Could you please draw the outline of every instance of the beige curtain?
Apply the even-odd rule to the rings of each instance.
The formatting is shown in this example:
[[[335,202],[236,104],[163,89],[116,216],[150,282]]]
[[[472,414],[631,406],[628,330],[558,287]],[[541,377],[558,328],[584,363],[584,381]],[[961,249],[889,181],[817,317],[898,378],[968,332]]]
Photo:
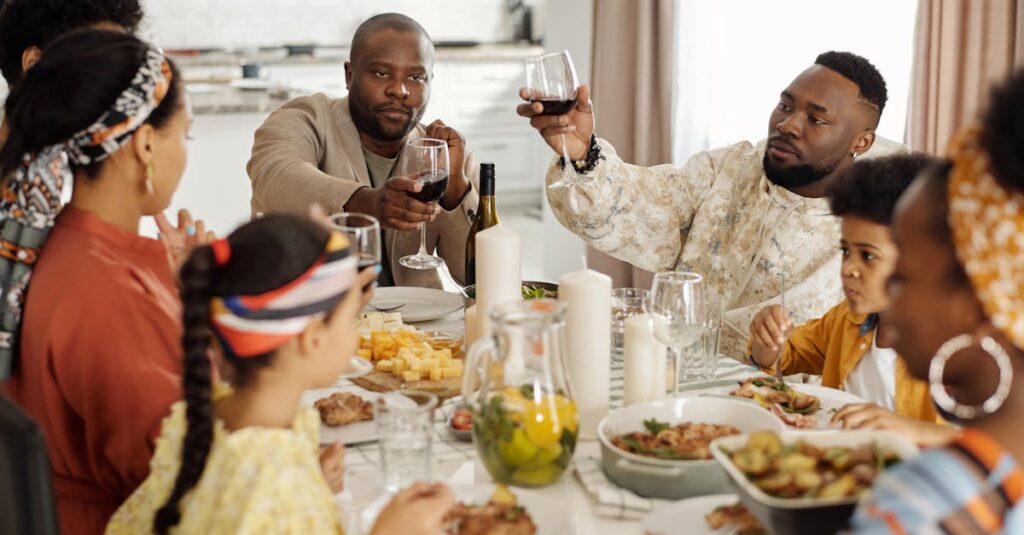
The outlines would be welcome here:
[[[949,139],[959,128],[973,120],[986,104],[992,83],[1003,79],[1017,66],[1024,64],[1024,0],[919,0],[915,37],[915,52],[909,112],[905,142],[912,148],[942,155]]]
[[[611,142],[624,161],[642,165],[653,165],[671,162],[671,129],[674,58],[674,0],[594,0],[594,32],[592,86],[597,134]],[[650,287],[651,274],[588,247],[588,266],[612,276],[614,287]]]

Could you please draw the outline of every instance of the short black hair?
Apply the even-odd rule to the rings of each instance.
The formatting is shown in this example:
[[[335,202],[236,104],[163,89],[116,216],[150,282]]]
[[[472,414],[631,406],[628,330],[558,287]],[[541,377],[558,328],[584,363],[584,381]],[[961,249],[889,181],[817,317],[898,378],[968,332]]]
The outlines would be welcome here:
[[[10,87],[22,75],[22,57],[25,50],[34,46],[44,50],[55,38],[70,31],[103,22],[109,22],[120,26],[130,33],[134,33],[143,17],[143,10],[138,0],[7,0],[0,14],[0,71]]]
[[[919,152],[915,152],[870,159],[859,160],[841,172],[827,190],[833,215],[841,217],[850,215],[888,226],[891,222],[895,206],[899,198],[911,183],[925,168],[938,162],[938,158]]]
[[[1003,84],[993,89],[988,110],[984,118],[983,137],[983,145],[989,156],[992,168],[996,178],[1005,188],[1024,193],[1024,69],[1020,69]]]
[[[357,54],[365,45],[367,39],[372,35],[383,30],[390,30],[398,32],[414,32],[431,41],[430,37],[425,28],[413,19],[405,15],[397,13],[382,13],[374,16],[361,23],[353,36],[350,48],[350,58],[355,58]]]
[[[867,104],[876,109],[879,116],[880,116],[887,102],[887,87],[884,79],[875,66],[866,59],[850,52],[828,51],[817,56],[815,64],[825,67],[836,72],[858,85],[861,99]]]

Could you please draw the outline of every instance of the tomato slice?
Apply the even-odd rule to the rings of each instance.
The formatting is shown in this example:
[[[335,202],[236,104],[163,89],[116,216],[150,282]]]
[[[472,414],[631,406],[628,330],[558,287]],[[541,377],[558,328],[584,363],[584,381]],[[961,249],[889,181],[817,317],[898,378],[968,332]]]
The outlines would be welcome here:
[[[469,431],[472,427],[472,417],[468,410],[460,409],[455,414],[452,419],[452,423],[451,424],[453,428],[464,431]]]

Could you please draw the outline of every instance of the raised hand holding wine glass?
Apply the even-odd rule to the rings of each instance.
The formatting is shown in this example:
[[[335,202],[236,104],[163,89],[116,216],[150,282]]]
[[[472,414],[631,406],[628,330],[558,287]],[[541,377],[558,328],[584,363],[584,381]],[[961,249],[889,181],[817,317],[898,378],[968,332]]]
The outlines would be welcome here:
[[[417,192],[406,192],[409,196],[423,203],[436,203],[444,196],[449,180],[449,156],[447,142],[430,138],[416,138],[407,140],[405,147],[403,175],[420,183],[421,189]],[[421,237],[419,250],[417,254],[403,257],[399,260],[401,265],[412,269],[423,270],[440,268],[445,263],[442,259],[426,249],[426,223],[420,223]]]
[[[678,271],[658,272],[654,277],[650,294],[644,308],[654,319],[654,334],[659,341],[672,349],[674,356],[673,393],[677,395],[682,365],[682,350],[701,341],[701,336],[705,328],[706,310],[703,277],[697,273]]]
[[[518,107],[519,115],[531,118],[531,126],[540,131],[546,142],[566,159],[564,177],[548,186],[552,188],[565,187],[582,181],[585,176],[576,174],[571,162],[585,157],[588,149],[593,128],[593,115],[589,100],[589,87],[579,85],[574,65],[567,50],[526,59],[526,86],[521,92],[521,97],[530,102]]]

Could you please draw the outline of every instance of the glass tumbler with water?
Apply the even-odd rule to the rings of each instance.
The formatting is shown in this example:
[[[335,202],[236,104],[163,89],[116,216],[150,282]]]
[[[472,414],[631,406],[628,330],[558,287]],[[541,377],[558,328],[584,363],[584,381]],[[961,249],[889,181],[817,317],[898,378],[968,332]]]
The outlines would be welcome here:
[[[404,390],[383,395],[374,404],[374,415],[378,430],[381,461],[384,479],[384,490],[393,494],[417,481],[429,481],[431,477],[431,439],[433,432],[434,411],[438,404],[437,395],[428,392],[412,390]]]
[[[612,291],[611,302],[612,306],[611,315],[612,350],[611,357],[613,362],[623,362],[625,320],[630,317],[644,313],[643,303],[649,295],[649,290],[638,288],[619,288]]]

